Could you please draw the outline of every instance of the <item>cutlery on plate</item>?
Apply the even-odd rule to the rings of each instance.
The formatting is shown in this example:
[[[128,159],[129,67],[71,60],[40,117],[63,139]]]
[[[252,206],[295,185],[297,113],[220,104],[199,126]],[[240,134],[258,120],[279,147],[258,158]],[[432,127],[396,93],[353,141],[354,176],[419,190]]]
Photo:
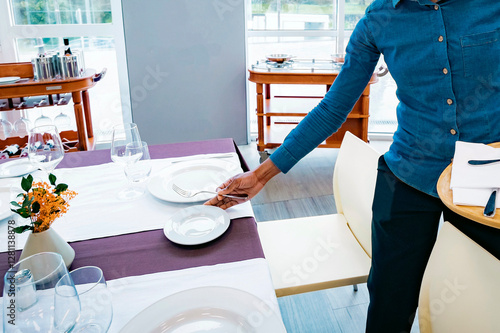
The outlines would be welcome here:
[[[172,184],[172,188],[175,192],[184,197],[189,198],[194,196],[198,194],[204,193],[219,194],[215,191],[199,190],[200,191],[186,190],[181,188],[175,184]],[[229,198],[237,199],[242,200],[248,200],[248,195],[246,194],[226,195],[223,194],[222,196]]]
[[[496,212],[496,200],[498,188],[493,190],[486,204],[484,209],[483,214],[486,217],[494,217],[494,216]]]
[[[470,160],[469,159],[468,164],[477,166],[490,164],[493,163],[500,162],[500,159],[490,159],[488,160]]]
[[[188,161],[192,160],[207,159],[229,158],[236,156],[235,155],[234,153],[233,153],[225,153],[221,154],[212,155],[204,156],[197,156],[181,157],[175,160],[171,161],[171,163],[176,163]]]

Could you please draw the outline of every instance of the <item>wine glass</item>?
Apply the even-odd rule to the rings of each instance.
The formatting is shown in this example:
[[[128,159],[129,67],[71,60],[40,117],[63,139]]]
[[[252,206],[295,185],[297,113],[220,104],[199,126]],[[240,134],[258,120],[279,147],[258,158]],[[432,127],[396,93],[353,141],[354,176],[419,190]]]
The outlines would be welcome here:
[[[28,156],[31,163],[36,167],[43,170],[48,174],[52,172],[55,168],[62,160],[64,156],[64,150],[60,136],[56,126],[52,125],[47,125],[36,127],[30,130],[28,138]]]
[[[19,136],[21,137],[21,134],[28,134],[29,130],[32,128],[32,124],[30,120],[26,117],[26,111],[24,110],[20,110],[20,118],[17,119],[14,123],[14,129],[18,135]],[[25,102],[21,102],[18,107],[19,108],[23,107],[25,104]]]
[[[3,119],[0,117],[0,139],[5,139],[9,137],[9,136],[12,132],[13,127],[11,123],[7,120]]]
[[[152,166],[149,151],[148,146],[146,142],[143,141],[138,143],[131,143],[127,145],[126,150],[129,150],[131,155],[135,153],[139,150],[142,155],[138,161],[134,163],[127,164],[124,169],[127,179],[131,182],[131,186],[129,188],[129,192],[127,198],[132,199],[142,196],[145,192],[145,184],[151,173]]]
[[[99,267],[93,266],[86,266],[71,271],[65,278],[59,281],[69,280],[73,281],[78,295],[76,297],[81,305],[81,310],[74,326],[70,332],[77,333],[89,332],[96,333],[105,333],[109,328],[113,317],[112,300],[111,292],[107,289],[107,285],[102,271]],[[70,292],[66,292],[67,296],[67,304],[75,304],[75,298]],[[77,313],[77,311],[73,311],[72,316],[67,316],[72,319]],[[56,294],[60,286],[59,283],[56,287]],[[68,326],[74,321],[68,320]]]
[[[67,312],[63,306],[56,304],[55,287],[59,280],[69,273],[60,254],[51,252],[42,252],[26,258],[20,261],[7,271],[4,277],[3,304],[3,332],[9,333],[28,332],[60,332],[61,315]],[[76,289],[71,279],[65,281],[66,293],[76,295]],[[73,317],[74,322],[69,324],[73,326],[77,319]]]
[[[61,112],[54,118],[54,123],[58,128],[62,130],[66,129],[66,130],[70,128],[71,124],[71,118],[63,112],[63,108],[64,108],[63,104],[65,103],[65,98],[61,98],[58,102],[57,105],[61,108]]]
[[[113,130],[111,146],[111,157],[112,161],[123,166],[124,170],[127,165],[135,163],[142,157],[143,152],[141,148],[141,141],[137,125],[134,123],[124,123],[126,124],[114,126]],[[120,199],[126,199],[131,195],[134,197],[130,192],[131,188],[125,188],[117,194]]]
[[[43,114],[43,110],[41,108],[41,116],[36,119],[35,122],[35,126],[38,127],[36,126],[52,125],[52,121],[51,118],[48,117]],[[44,105],[46,102],[45,98],[44,100],[43,98],[38,104],[37,106],[39,107]]]

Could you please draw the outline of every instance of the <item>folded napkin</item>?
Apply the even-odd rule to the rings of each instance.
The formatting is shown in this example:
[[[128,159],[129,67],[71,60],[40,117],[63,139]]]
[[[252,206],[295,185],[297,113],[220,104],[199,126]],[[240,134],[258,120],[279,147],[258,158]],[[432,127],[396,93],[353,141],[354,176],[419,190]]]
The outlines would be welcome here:
[[[453,192],[453,203],[457,205],[485,206],[493,189],[500,188],[500,163],[495,163],[479,166],[469,165],[468,160],[481,160],[500,159],[500,149],[483,144],[458,141],[456,146],[451,175],[450,186]],[[500,200],[497,200],[497,208],[500,208]]]

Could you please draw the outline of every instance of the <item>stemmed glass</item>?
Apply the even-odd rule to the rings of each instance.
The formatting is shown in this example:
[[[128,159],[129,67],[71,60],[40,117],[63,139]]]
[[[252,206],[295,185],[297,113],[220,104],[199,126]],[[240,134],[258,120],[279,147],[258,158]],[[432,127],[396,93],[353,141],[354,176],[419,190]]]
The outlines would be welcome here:
[[[21,109],[20,110],[20,116],[14,123],[14,129],[18,135],[19,136],[21,137],[21,133],[26,135],[32,127],[32,123],[31,122],[26,116],[26,111]],[[18,108],[22,108],[25,104],[25,102],[21,102],[21,104],[19,104]]]
[[[48,125],[52,125],[52,121],[50,117],[44,116],[43,111],[41,108],[41,116],[36,119],[35,122],[35,126],[41,126]],[[42,106],[47,102],[45,101],[47,100],[43,99],[38,103],[38,107]]]
[[[61,105],[65,103],[65,98],[61,98],[58,102],[58,106],[61,108],[61,112],[54,119],[54,123],[58,128],[62,130],[67,129],[71,126],[71,118],[63,112],[63,108],[65,108]]]
[[[0,117],[0,134],[4,134],[2,135],[4,136],[0,135],[0,139],[4,139],[8,138],[12,131],[13,127],[11,123],[7,120],[5,120]]]
[[[69,332],[65,328],[73,327],[79,314],[79,300],[74,298],[71,309],[73,316],[67,316],[69,309],[66,303],[57,302],[55,291],[55,286],[61,278],[69,273],[60,254],[49,252],[42,252],[21,260],[6,272],[4,279],[3,302],[3,332]],[[66,295],[77,295],[75,286],[70,278],[64,282]]]
[[[126,124],[114,126],[113,130],[111,146],[111,158],[113,162],[124,166],[124,171],[126,166],[133,164],[140,160],[143,154],[141,141],[137,125],[134,123],[124,123]],[[118,198],[124,200],[136,197],[132,188],[125,188],[118,193]]]
[[[129,190],[128,197],[130,199],[136,198],[142,196],[145,192],[145,184],[150,175],[152,167],[148,146],[146,142],[143,141],[138,143],[131,143],[127,145],[126,150],[131,151],[128,153],[133,154],[138,151],[142,153],[141,158],[135,163],[127,164],[124,169],[126,177],[132,183]]]
[[[62,160],[64,156],[64,150],[60,136],[56,126],[52,125],[47,125],[45,126],[39,126],[30,130],[28,138],[28,156],[31,163],[36,167],[43,170],[48,174],[52,172],[55,168]]]
[[[63,322],[65,326],[60,325],[61,328],[68,328],[73,323],[71,332],[76,333],[90,332],[95,333],[104,333],[109,329],[113,316],[112,301],[112,297],[107,285],[102,271],[99,267],[93,266],[86,266],[71,271],[66,276],[62,278],[56,286],[56,295],[60,294],[61,296],[59,300],[67,304],[67,308],[72,310],[66,312],[67,321]],[[73,281],[77,292],[76,298],[68,289],[66,281]],[[81,305],[81,310],[77,312],[77,305]]]

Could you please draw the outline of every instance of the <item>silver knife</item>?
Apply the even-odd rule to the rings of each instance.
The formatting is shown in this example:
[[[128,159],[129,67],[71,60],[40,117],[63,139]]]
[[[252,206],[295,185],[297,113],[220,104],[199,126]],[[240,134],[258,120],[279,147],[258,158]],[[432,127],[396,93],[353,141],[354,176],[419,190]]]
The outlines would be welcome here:
[[[493,163],[500,162],[500,159],[490,159],[488,160],[470,160],[469,159],[468,164],[478,166],[485,165]]]
[[[494,188],[486,204],[484,209],[483,214],[486,217],[494,217],[494,216],[496,212],[496,200],[498,189],[497,187],[495,190]]]

